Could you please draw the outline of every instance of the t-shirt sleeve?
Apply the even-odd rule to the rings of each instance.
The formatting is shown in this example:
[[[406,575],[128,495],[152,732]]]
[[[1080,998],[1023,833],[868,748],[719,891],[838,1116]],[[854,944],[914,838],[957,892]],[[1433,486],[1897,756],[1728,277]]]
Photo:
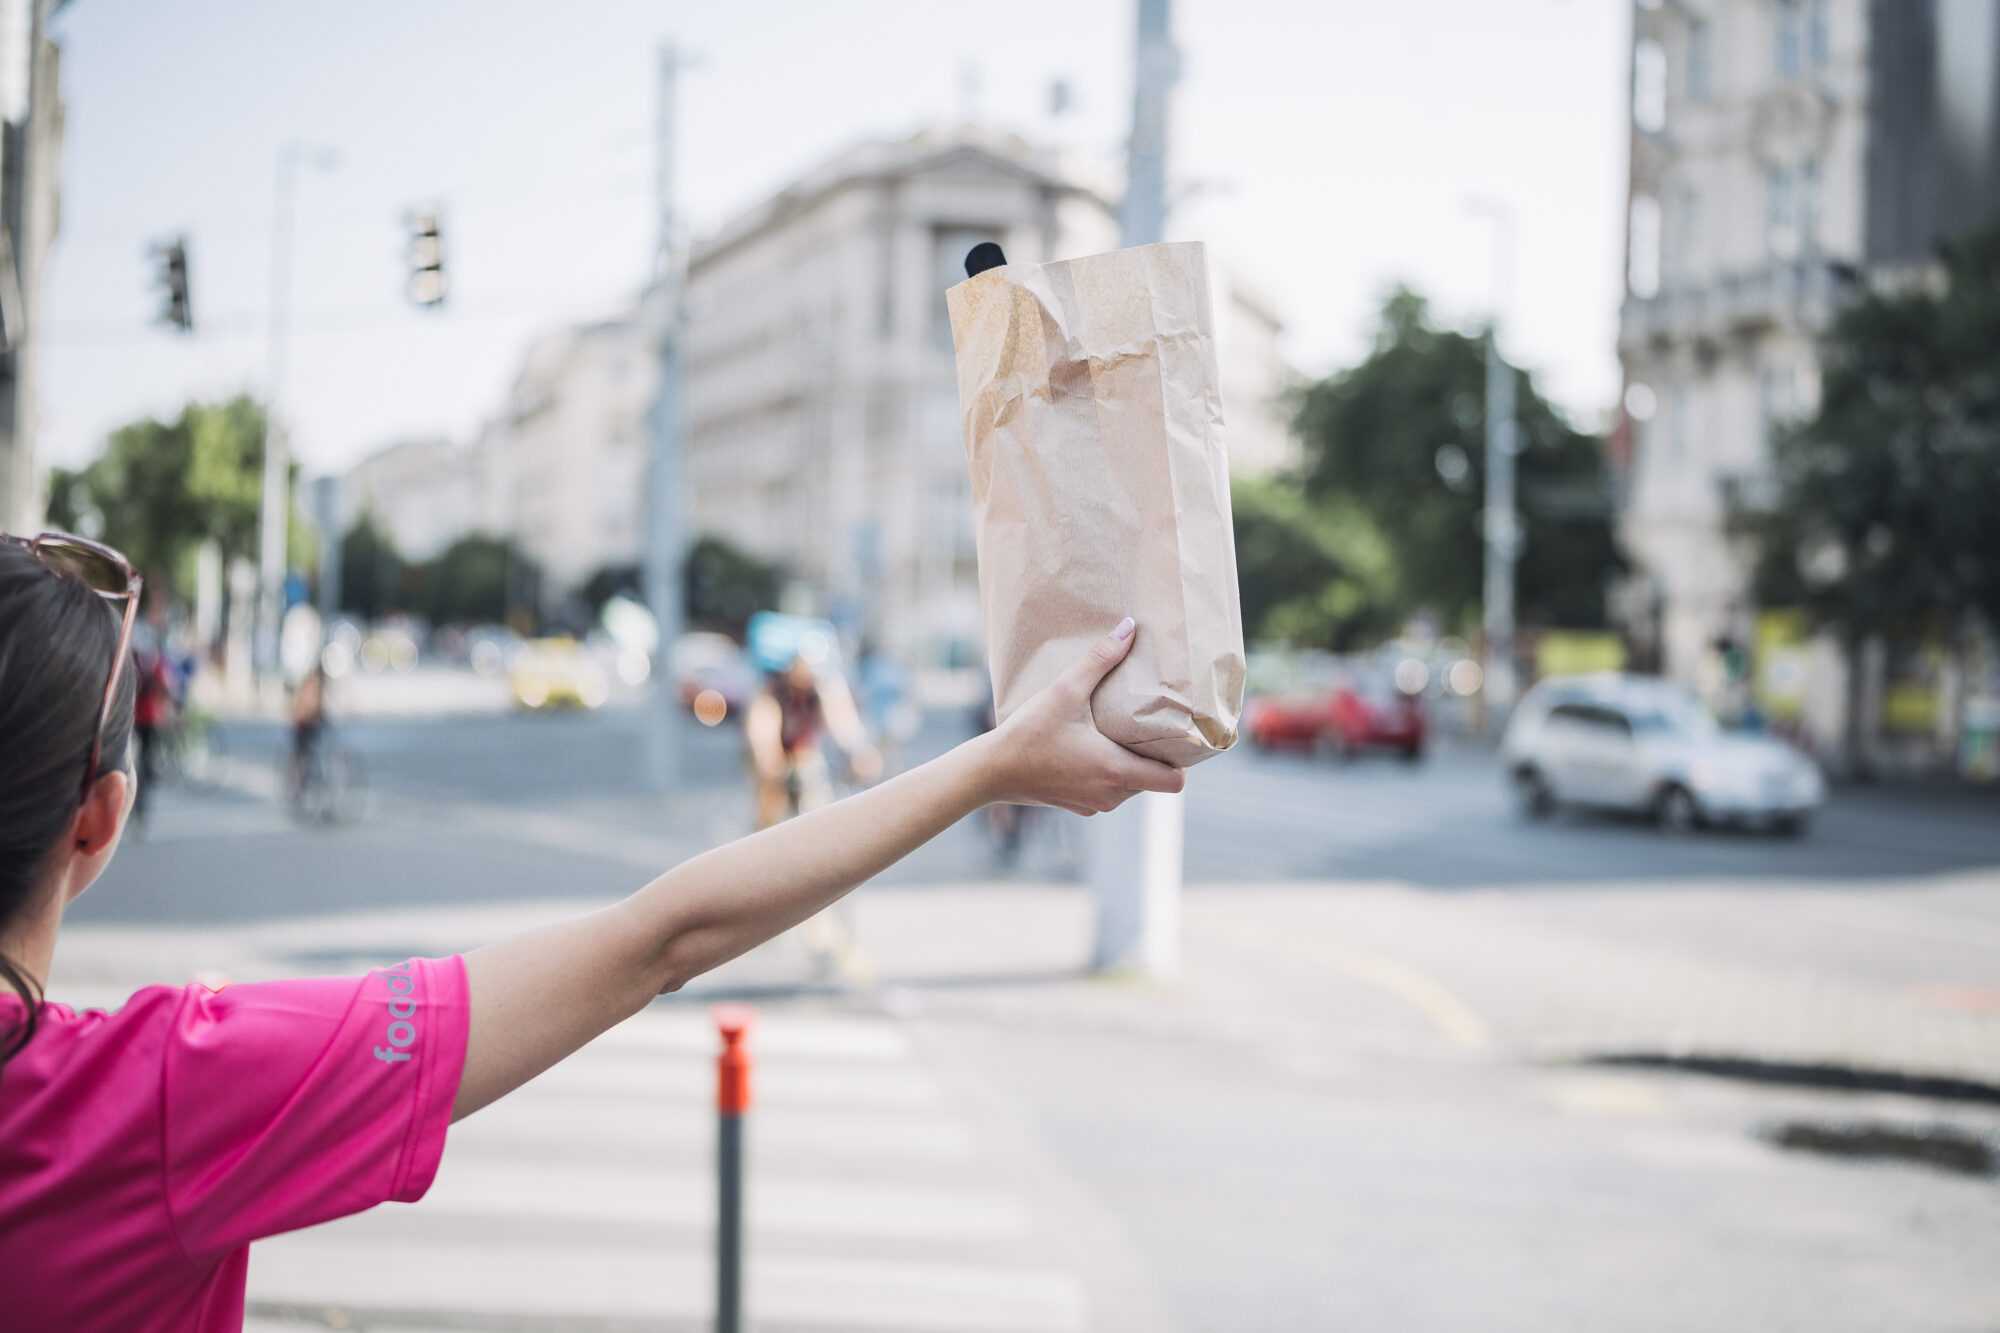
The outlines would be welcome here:
[[[467,984],[462,959],[414,960],[367,975],[187,989],[164,1053],[162,1096],[164,1171],[168,1208],[184,1249],[197,1261],[216,1257],[256,1239],[362,1211],[386,1200],[413,1202],[427,1191],[439,1163],[465,1059],[469,1018]]]

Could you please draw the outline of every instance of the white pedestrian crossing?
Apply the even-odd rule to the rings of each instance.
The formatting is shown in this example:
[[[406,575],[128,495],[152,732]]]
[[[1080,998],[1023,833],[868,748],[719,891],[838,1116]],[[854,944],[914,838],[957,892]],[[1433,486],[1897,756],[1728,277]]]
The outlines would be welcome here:
[[[639,1016],[526,1088],[453,1128],[438,1176],[425,1200],[259,1243],[253,1250],[249,1292],[253,1315],[276,1322],[299,1310],[332,1311],[361,1328],[391,1317],[396,1325],[554,1329],[594,1325],[697,1328],[712,1315],[714,1201],[714,1027],[701,1010],[662,1007]],[[766,1011],[754,1033],[755,1100],[748,1124],[745,1303],[753,1318],[792,1330],[916,1330],[1063,1333],[1089,1326],[1085,1287],[1009,1172],[986,1157],[971,1125],[920,1062],[905,1032],[890,1019]]]

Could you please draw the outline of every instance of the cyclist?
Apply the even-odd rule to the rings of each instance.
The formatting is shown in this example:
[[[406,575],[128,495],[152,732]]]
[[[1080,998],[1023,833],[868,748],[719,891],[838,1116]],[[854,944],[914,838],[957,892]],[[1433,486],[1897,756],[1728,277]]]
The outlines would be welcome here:
[[[292,702],[292,748],[289,790],[295,802],[304,792],[314,759],[328,722],[325,672],[322,664],[316,661],[295,691]]]
[[[806,654],[793,647],[782,669],[770,673],[747,710],[745,728],[756,791],[756,824],[760,830],[832,803],[833,793],[828,763],[820,742],[823,733],[830,733],[843,752],[852,777],[864,786],[881,776],[881,757],[870,743],[848,687],[840,674],[817,672]],[[838,902],[809,920],[802,936],[816,968],[826,979],[855,969],[854,933],[847,906]]]
[[[745,725],[756,791],[757,827],[761,829],[831,802],[832,786],[820,737],[829,732],[846,757],[849,769],[858,781],[867,785],[880,775],[881,757],[869,741],[849,689],[839,674],[818,672],[804,654],[794,650],[781,670],[771,672],[748,708]]]

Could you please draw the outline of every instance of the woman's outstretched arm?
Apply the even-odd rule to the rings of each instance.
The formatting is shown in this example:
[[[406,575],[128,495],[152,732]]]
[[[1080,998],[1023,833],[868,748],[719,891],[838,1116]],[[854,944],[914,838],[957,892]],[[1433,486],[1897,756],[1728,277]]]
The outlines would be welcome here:
[[[453,1118],[461,1118],[520,1086],[652,1000],[806,919],[984,804],[1001,801],[1055,805],[1084,815],[1112,809],[1136,791],[1180,791],[1181,771],[1133,754],[1103,737],[1092,722],[1089,699],[1097,684],[1129,651],[1134,631],[1129,619],[1001,727],[866,792],[691,859],[612,907],[466,955],[471,1008],[469,1045]]]

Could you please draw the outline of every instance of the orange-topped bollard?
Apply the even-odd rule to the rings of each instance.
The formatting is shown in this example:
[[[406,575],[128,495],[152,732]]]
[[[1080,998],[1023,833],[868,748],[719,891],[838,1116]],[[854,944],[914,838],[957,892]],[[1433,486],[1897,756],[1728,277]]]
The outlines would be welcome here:
[[[746,1005],[724,1004],[713,1007],[711,1012],[724,1045],[718,1059],[718,1111],[726,1115],[741,1115],[749,1110],[751,1062],[746,1045],[747,1035],[755,1020],[755,1011]]]
[[[743,1167],[743,1120],[751,1101],[751,1062],[746,1037],[754,1023],[754,1010],[742,1005],[716,1005],[711,1012],[723,1044],[717,1065],[718,1153],[716,1330],[720,1333],[740,1333],[742,1316],[741,1300]]]

